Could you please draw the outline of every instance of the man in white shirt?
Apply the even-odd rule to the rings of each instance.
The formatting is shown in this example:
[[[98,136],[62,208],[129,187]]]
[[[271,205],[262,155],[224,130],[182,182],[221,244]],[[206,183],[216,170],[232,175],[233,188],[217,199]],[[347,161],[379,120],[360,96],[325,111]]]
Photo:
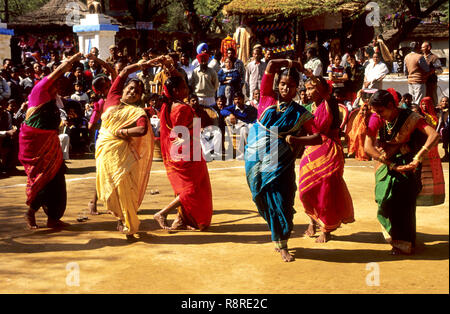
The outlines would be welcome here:
[[[260,84],[266,68],[266,63],[262,61],[262,50],[259,46],[253,49],[253,61],[249,62],[246,68],[245,81],[246,89],[245,87],[246,92],[246,96],[250,99],[252,99],[254,90],[260,89]]]
[[[385,77],[389,72],[389,70],[386,65],[380,59],[378,53],[374,53],[372,59],[367,66],[365,70],[364,85],[363,83],[364,88],[377,89],[382,89],[382,82]]]
[[[180,67],[186,72],[188,79],[189,80],[190,80],[192,76],[192,74],[195,68],[196,67],[189,63],[189,57],[187,53],[183,53],[181,56],[180,61]]]
[[[304,66],[304,68],[310,70],[314,76],[322,76],[323,69],[323,65],[321,61],[317,56],[317,52],[315,48],[309,48],[306,53],[307,58],[307,62]]]

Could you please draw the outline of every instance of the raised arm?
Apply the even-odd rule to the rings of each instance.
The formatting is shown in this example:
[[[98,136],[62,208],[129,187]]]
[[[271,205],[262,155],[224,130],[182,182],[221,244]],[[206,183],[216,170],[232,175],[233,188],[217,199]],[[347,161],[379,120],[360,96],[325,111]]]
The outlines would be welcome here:
[[[48,76],[49,81],[53,83],[67,72],[71,70],[72,67],[75,62],[79,62],[83,57],[83,54],[80,52],[72,56],[66,61],[61,64],[50,74]]]

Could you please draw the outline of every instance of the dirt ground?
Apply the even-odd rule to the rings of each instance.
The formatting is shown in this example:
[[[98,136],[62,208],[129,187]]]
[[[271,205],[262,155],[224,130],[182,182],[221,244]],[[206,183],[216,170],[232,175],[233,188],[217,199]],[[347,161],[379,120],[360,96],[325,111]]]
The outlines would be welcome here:
[[[353,293],[449,293],[449,209],[448,194],[444,205],[417,208],[417,228],[418,250],[414,256],[392,256],[388,254],[390,246],[384,242],[376,216],[377,207],[374,201],[374,172],[372,162],[363,162],[347,159],[344,177],[353,198],[356,222],[342,227],[333,233],[332,240],[325,244],[316,244],[313,239],[301,237],[307,226],[308,220],[297,196],[296,204],[295,227],[288,247],[297,260],[285,264],[274,250],[267,224],[258,214],[246,182],[243,161],[215,161],[208,164],[213,190],[214,213],[212,225],[206,232],[182,231],[172,234],[160,230],[152,218],[154,213],[168,203],[174,196],[162,163],[154,161],[146,196],[140,210],[141,230],[138,242],[130,243],[116,231],[116,222],[110,215],[90,216],[86,222],[77,222],[78,215],[87,209],[87,204],[94,192],[95,180],[95,164],[93,159],[69,160],[67,176],[68,206],[63,220],[72,224],[67,230],[56,231],[45,228],[46,217],[41,209],[36,217],[41,229],[33,232],[26,230],[23,218],[25,210],[25,175],[0,179],[0,293],[99,293],[252,294]],[[448,192],[448,162],[443,165]],[[159,190],[159,194],[150,194],[151,190]],[[170,214],[169,223],[175,216]],[[101,204],[98,209],[104,213]]]

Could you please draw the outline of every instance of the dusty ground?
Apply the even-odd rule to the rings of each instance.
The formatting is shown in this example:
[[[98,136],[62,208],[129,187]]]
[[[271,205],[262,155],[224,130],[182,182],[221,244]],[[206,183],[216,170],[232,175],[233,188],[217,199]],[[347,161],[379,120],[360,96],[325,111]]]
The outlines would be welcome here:
[[[298,199],[296,203],[295,228],[289,246],[296,259],[294,263],[284,263],[274,251],[267,226],[257,212],[246,183],[242,161],[213,162],[208,164],[213,188],[214,213],[212,226],[205,232],[182,231],[172,235],[160,230],[151,217],[172,199],[173,193],[161,162],[154,162],[146,196],[140,210],[141,228],[140,241],[130,244],[115,229],[116,225],[112,217],[106,214],[90,216],[88,222],[78,223],[76,218],[85,209],[94,191],[95,174],[94,159],[70,160],[67,177],[68,204],[64,220],[72,224],[67,230],[55,231],[44,228],[34,232],[26,230],[23,217],[25,210],[25,176],[0,179],[0,293],[168,293],[199,294],[322,293],[449,293],[449,204],[447,195],[445,205],[417,208],[417,234],[419,249],[415,256],[395,257],[388,255],[390,247],[384,242],[376,216],[376,205],[374,201],[374,176],[371,162],[359,162],[349,158],[346,163],[345,178],[354,201],[356,222],[342,227],[335,232],[331,241],[325,244],[316,244],[313,239],[301,237],[309,222]],[[47,219],[41,209],[37,215],[38,224],[44,226]],[[444,171],[448,191],[448,163],[444,163]],[[379,268],[379,285],[367,285],[376,282],[375,272]],[[151,195],[150,190],[159,189],[159,194]],[[78,285],[76,279],[76,266],[79,270]]]

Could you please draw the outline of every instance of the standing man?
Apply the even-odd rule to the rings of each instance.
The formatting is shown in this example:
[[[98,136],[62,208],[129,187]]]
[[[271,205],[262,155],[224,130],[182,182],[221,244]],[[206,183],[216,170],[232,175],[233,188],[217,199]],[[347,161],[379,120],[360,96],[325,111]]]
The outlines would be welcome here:
[[[197,56],[197,61],[199,62],[199,66],[193,71],[192,76],[189,82],[194,92],[198,97],[200,105],[209,106],[215,104],[215,94],[219,86],[219,82],[217,74],[214,70],[208,67],[209,55],[206,53],[202,53]]]
[[[118,51],[119,52],[117,45],[111,45],[109,48],[110,56],[105,61],[111,65],[112,67],[119,59]]]
[[[322,76],[323,69],[323,65],[321,61],[317,56],[317,50],[314,48],[309,48],[306,52],[307,61],[305,65],[304,64],[304,68],[310,70],[314,76]]]
[[[419,104],[421,100],[426,94],[426,82],[428,77],[430,73],[430,68],[424,57],[420,52],[420,45],[416,42],[411,42],[410,47],[412,48],[412,52],[406,55],[404,62],[404,72],[408,79],[408,89],[409,93],[413,96],[413,104]]]
[[[365,70],[364,85],[363,83],[364,88],[382,89],[382,82],[385,76],[390,72],[385,63],[381,62],[380,57],[378,53],[373,53],[372,59],[366,67]]]
[[[261,46],[258,46],[253,48],[253,60],[247,65],[246,70],[245,78],[246,92],[246,96],[252,100],[253,93],[256,89],[260,89],[261,80],[267,65],[266,63],[262,61],[263,56]]]
[[[437,75],[442,73],[443,71],[441,63],[439,59],[436,55],[431,52],[432,46],[430,42],[426,41],[421,45],[421,50],[423,54],[426,61],[430,68],[430,74],[426,82],[426,96],[433,98],[433,106],[437,106],[438,102],[437,89],[437,85],[438,79]]]

